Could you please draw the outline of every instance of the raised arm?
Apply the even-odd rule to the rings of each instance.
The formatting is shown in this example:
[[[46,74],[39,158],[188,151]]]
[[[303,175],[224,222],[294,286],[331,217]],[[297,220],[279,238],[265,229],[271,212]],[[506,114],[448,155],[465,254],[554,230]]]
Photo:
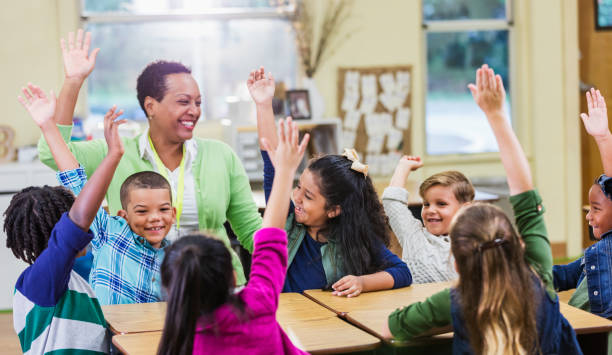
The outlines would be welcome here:
[[[22,89],[24,97],[19,96],[18,99],[30,115],[41,130],[60,172],[78,168],[79,164],[68,148],[61,135],[53,119],[56,112],[56,99],[55,94],[51,91],[48,98],[43,91],[38,86],[28,83],[28,87]]]
[[[607,176],[612,176],[612,135],[609,129],[606,104],[604,99],[599,90],[592,89],[586,95],[588,107],[588,114],[581,113],[580,118],[581,116],[585,128],[588,134],[592,136],[595,140],[599,149],[604,172]]]
[[[56,117],[55,122],[62,125],[72,125],[73,115],[79,92],[85,80],[92,71],[94,67],[99,48],[94,49],[90,54],[89,52],[91,41],[91,32],[84,33],[82,29],[79,29],[76,34],[76,40],[73,32],[68,33],[68,43],[62,38],[60,42],[63,58],[65,77],[64,82],[59,97]]]
[[[500,76],[495,74],[485,63],[476,73],[476,84],[469,84],[468,86],[472,94],[475,101],[485,114],[495,136],[499,147],[502,163],[506,172],[511,196],[533,189],[531,171],[527,159],[504,111],[504,104],[506,95],[502,80]]]
[[[297,168],[301,161],[309,139],[308,133],[303,137],[302,142],[298,146],[299,134],[297,125],[288,117],[286,127],[283,119],[279,123],[279,129],[276,146],[272,146],[272,143],[267,139],[263,138],[261,143],[263,147],[268,153],[271,160],[275,168],[275,174],[271,192],[263,219],[263,228],[272,227],[283,229],[286,221],[290,197],[294,178]]]
[[[389,186],[394,187],[398,187],[405,188],[406,183],[409,176],[411,172],[416,170],[423,166],[423,162],[422,162],[420,157],[416,156],[403,156],[398,163],[390,181]]]
[[[275,148],[278,143],[272,103],[272,99],[274,95],[275,85],[273,76],[269,72],[266,76],[263,66],[259,69],[251,72],[247,81],[247,86],[252,98],[256,105],[257,117],[257,129],[259,137],[267,139],[271,148]],[[260,142],[260,149],[266,150],[262,144]]]
[[[125,120],[116,120],[120,113],[115,111],[114,108],[107,112],[104,118],[104,133],[108,148],[108,153],[81,191],[77,197],[69,213],[70,219],[78,226],[84,230],[88,230],[103,200],[116,168],[124,152],[123,144],[118,132],[118,126],[126,122]]]

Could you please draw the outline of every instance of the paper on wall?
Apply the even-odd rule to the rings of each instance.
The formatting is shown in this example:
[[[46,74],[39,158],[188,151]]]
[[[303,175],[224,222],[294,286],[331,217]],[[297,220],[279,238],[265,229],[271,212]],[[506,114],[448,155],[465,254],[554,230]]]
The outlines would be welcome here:
[[[392,121],[392,115],[389,113],[384,112],[386,113],[382,113],[378,114],[378,121],[376,124],[378,128],[378,133],[381,134],[385,134],[390,130],[393,128]]]
[[[375,109],[377,104],[377,96],[368,98],[364,97],[362,98],[360,106],[359,111],[365,114],[369,114],[373,112],[374,112]]]
[[[393,93],[396,89],[396,81],[394,76],[393,73],[386,73],[379,76],[379,81],[381,85],[381,87],[384,93],[389,93],[389,94]]]
[[[361,115],[362,114],[358,111],[348,111],[345,116],[344,119],[344,128],[347,129],[353,130],[357,130],[360,121]]]
[[[341,137],[342,144],[341,148],[353,148],[355,145],[356,136],[356,132],[355,131],[347,130],[343,130],[342,135],[342,139]]]
[[[404,92],[409,93],[411,89],[410,80],[410,72],[404,71],[398,71],[396,75],[397,79],[396,80],[396,91],[399,92]]]
[[[381,153],[383,147],[383,143],[385,135],[371,135],[373,136],[368,136],[368,141],[367,145],[366,150],[368,153],[379,154]]]
[[[341,107],[343,111],[350,111],[355,109],[359,100],[359,73],[354,71],[349,71],[345,73],[344,92],[343,98],[342,102]]]
[[[387,137],[386,146],[387,150],[393,152],[393,151],[397,151],[399,146],[403,139],[403,132],[399,130],[394,128],[390,128],[390,129],[387,133]]]
[[[371,74],[372,75],[363,75],[361,78],[361,82],[362,88],[361,86],[362,95],[364,99],[368,99],[372,98],[376,99],[377,95],[377,89],[376,76]]]
[[[409,127],[411,112],[410,108],[402,108],[398,109],[395,115],[395,126],[400,129],[404,130],[409,128]]]
[[[376,154],[367,154],[366,160],[365,160],[368,167],[369,175],[376,176],[376,175],[380,175],[380,166],[381,168],[380,160],[380,156]]]

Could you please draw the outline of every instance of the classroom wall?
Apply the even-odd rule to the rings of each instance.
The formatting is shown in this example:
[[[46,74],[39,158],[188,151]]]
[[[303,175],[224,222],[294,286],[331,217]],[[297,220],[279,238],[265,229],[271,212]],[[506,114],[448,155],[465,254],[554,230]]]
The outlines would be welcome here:
[[[511,58],[514,75],[515,127],[529,157],[535,183],[542,194],[547,208],[546,220],[551,240],[561,246],[566,243],[567,255],[579,255],[581,251],[580,171],[578,79],[577,0],[518,0],[514,2],[515,24],[512,39],[516,46]],[[412,154],[424,156],[424,70],[423,31],[421,27],[421,1],[389,0],[381,1],[353,0],[353,17],[346,26],[357,30],[348,42],[337,50],[336,54],[321,67],[315,78],[322,95],[327,98],[326,115],[337,116],[337,67],[345,66],[413,65],[413,95]],[[473,177],[505,175],[497,154],[485,154],[480,156],[425,157],[426,166],[413,176],[419,180],[436,172],[451,169],[458,169]]]
[[[515,123],[519,138],[527,150],[536,184],[543,196],[548,210],[546,218],[551,240],[559,245],[567,244],[567,255],[580,255],[580,225],[582,216],[580,210],[580,177],[578,65],[577,18],[577,0],[515,0],[515,25],[513,35],[515,50],[511,58],[516,75],[514,79]],[[413,65],[413,97],[412,148],[413,154],[424,155],[424,71],[423,34],[421,26],[421,0],[353,0],[353,18],[345,24],[356,30],[352,38],[336,51],[335,55],[322,65],[315,77],[319,89],[326,99],[326,115],[337,116],[337,67],[344,66]],[[63,77],[59,38],[78,26],[78,0],[25,0],[8,4],[0,17],[0,30],[6,34],[0,56],[3,84],[0,88],[5,110],[0,120],[0,124],[9,124],[17,129],[16,145],[34,144],[39,136],[38,130],[27,116],[16,100],[20,87],[29,80],[38,83],[45,89],[59,90]],[[435,172],[450,169],[458,169],[473,177],[504,175],[496,153],[478,156],[425,157],[426,166],[413,176],[418,180]]]

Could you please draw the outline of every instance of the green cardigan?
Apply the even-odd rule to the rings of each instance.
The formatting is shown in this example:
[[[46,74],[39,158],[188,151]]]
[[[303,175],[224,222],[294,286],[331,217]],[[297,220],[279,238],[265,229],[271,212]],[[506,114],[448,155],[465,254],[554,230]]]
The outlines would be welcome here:
[[[192,166],[192,170],[195,182],[196,200],[200,230],[208,232],[216,236],[229,247],[230,243],[223,224],[227,219],[243,247],[252,253],[253,249],[253,233],[261,228],[262,221],[253,199],[247,175],[239,159],[228,145],[219,141],[197,138],[193,138],[197,141],[198,151]],[[140,135],[133,138],[123,138],[125,152],[117,168],[106,195],[110,214],[115,215],[120,208],[120,187],[126,178],[136,172],[155,170],[149,161],[140,157],[138,145]],[[58,125],[61,134],[78,161],[85,168],[86,174],[90,177],[106,155],[108,150],[106,143],[103,139],[80,142],[69,142],[72,126]],[[53,169],[57,170],[56,164],[45,140],[42,136],[38,143],[39,160]],[[239,258],[230,248],[233,266],[237,273],[237,284],[242,285],[247,282]]]

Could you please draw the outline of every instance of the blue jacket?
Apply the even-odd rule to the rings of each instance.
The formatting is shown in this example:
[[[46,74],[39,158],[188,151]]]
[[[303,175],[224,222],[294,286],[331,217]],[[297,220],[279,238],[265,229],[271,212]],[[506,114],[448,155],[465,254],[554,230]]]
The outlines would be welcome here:
[[[554,301],[549,295],[542,286],[538,278],[534,275],[533,279],[535,293],[540,295],[540,302],[537,309],[536,317],[538,336],[539,353],[544,354],[551,354],[568,355],[583,354],[576,337],[575,332],[565,317],[560,313],[559,300],[556,294]],[[453,342],[453,354],[473,354],[473,352],[465,324],[460,305],[460,295],[454,287],[451,291],[451,312],[454,335]],[[528,353],[535,353],[529,350]]]
[[[577,287],[586,275],[588,288],[589,301],[591,312],[605,318],[612,318],[612,230],[606,233],[602,236],[601,240],[586,249],[582,258],[566,265],[557,265],[553,266],[554,284],[556,291],[563,291]]]

